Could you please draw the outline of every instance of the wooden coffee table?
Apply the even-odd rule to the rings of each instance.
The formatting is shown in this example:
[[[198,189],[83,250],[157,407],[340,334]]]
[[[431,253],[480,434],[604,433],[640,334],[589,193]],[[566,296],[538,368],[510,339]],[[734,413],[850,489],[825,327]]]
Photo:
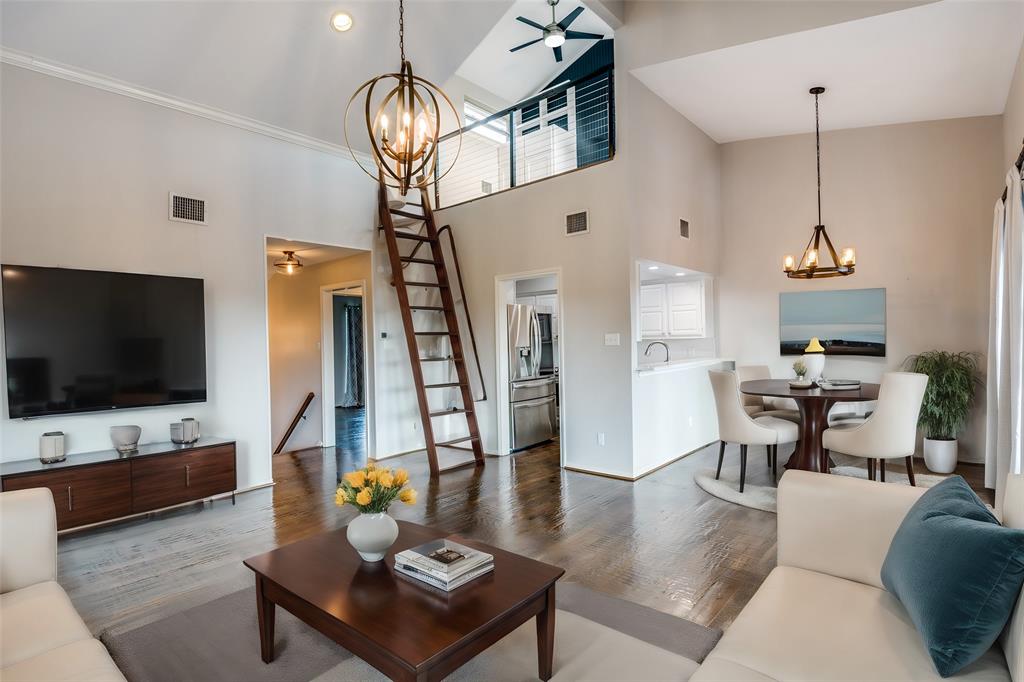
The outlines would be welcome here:
[[[539,677],[547,681],[552,675],[555,610],[555,584],[565,570],[433,528],[398,520],[399,537],[383,562],[364,563],[347,541],[344,528],[323,533],[243,561],[255,574],[262,661],[273,662],[275,608],[277,604],[394,680],[440,680],[531,618],[537,618]],[[395,573],[392,562],[395,553],[444,536],[495,556],[495,571],[449,593],[437,590]]]

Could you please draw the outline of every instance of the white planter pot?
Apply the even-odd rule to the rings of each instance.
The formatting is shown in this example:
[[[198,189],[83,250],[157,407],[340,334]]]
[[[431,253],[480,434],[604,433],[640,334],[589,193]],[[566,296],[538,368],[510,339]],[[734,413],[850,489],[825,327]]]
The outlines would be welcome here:
[[[940,440],[925,438],[923,450],[926,467],[932,472],[946,474],[952,473],[956,469],[958,454],[958,440]]]
[[[386,513],[363,513],[348,524],[347,531],[347,538],[349,542],[357,551],[364,561],[373,562],[382,560],[390,547],[394,544],[398,536],[398,527],[395,521]]]
[[[825,357],[823,353],[811,353],[801,356],[807,370],[805,378],[811,381],[816,381],[821,378],[825,363]]]

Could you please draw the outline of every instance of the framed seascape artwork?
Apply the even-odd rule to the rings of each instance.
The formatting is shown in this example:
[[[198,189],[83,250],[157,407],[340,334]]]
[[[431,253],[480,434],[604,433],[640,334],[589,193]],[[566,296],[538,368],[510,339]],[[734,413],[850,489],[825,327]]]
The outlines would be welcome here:
[[[881,357],[886,355],[886,290],[882,288],[864,289],[780,293],[780,354],[785,355],[801,355],[812,337],[817,337],[828,355],[867,356]]]

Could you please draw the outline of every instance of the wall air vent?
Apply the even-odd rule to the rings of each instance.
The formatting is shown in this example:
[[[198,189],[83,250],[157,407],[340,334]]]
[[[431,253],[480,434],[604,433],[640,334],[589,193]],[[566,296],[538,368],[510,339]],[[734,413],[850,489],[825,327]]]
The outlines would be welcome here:
[[[571,213],[566,215],[565,220],[565,236],[572,236],[589,233],[589,218],[587,210]]]
[[[481,179],[481,192],[486,195],[491,194],[493,190],[492,183]]]
[[[679,233],[681,238],[690,239],[690,227],[688,221],[680,218],[679,225]]]
[[[203,225],[207,225],[206,214],[206,204],[205,200],[171,192],[169,195],[169,220],[174,221]]]

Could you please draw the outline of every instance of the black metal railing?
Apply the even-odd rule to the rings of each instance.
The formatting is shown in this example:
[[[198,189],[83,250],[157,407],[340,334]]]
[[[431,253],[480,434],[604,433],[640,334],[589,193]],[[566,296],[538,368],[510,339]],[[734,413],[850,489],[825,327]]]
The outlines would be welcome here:
[[[608,67],[575,81],[561,83],[515,105],[462,128],[461,152],[452,170],[435,183],[435,202],[438,208],[448,207],[551,177],[611,159],[614,155],[614,92],[613,69]],[[457,147],[455,138],[460,131],[454,131],[438,140],[439,168],[446,168]]]

